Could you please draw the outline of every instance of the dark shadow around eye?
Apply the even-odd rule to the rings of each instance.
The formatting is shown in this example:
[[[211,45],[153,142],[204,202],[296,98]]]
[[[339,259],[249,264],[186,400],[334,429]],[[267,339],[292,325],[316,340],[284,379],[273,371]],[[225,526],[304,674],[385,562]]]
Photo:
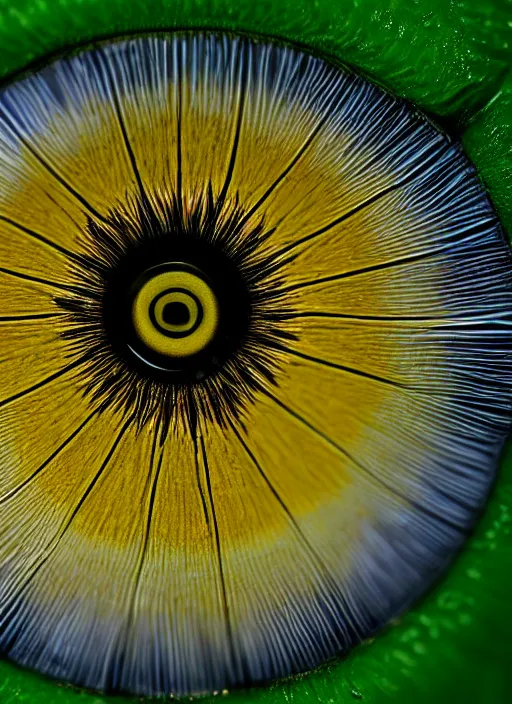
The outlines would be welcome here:
[[[258,684],[305,672],[371,638],[429,587],[465,542],[485,503],[510,424],[510,324],[512,293],[510,250],[487,195],[460,146],[411,107],[353,73],[292,48],[236,36],[195,32],[153,35],[104,43],[53,63],[5,87],[0,96],[0,186],[2,241],[2,356],[0,516],[0,649],[13,661],[78,685],[106,692],[193,695]],[[354,684],[348,696],[363,696]]]

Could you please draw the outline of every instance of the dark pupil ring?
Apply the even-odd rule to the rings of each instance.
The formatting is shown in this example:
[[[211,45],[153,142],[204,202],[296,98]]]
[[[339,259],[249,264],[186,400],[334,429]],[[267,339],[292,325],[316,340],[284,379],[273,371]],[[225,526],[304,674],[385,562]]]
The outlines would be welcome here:
[[[173,287],[165,290],[158,294],[152,301],[149,310],[149,314],[151,321],[156,329],[162,334],[171,338],[183,338],[192,334],[197,330],[203,319],[203,308],[200,299],[188,289]],[[173,293],[182,293],[192,300],[197,306],[197,316],[193,325],[185,330],[181,331],[176,331],[170,330],[162,326],[157,319],[155,312],[156,306],[163,296],[166,296]],[[174,301],[165,305],[162,314],[162,318],[167,324],[174,325],[185,324],[190,318],[190,312],[185,303],[178,301]],[[176,315],[180,316],[185,319],[176,319]],[[169,313],[171,315],[171,319],[166,318]],[[170,313],[167,312],[169,308]]]
[[[170,325],[186,325],[190,320],[190,313],[188,308],[185,303],[178,301],[166,303],[163,309],[162,316],[164,322]]]

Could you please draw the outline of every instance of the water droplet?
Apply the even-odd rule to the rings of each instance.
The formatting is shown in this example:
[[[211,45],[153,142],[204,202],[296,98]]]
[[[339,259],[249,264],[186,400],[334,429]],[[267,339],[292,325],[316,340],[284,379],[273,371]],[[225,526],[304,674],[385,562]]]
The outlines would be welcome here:
[[[467,570],[467,575],[472,579],[478,580],[482,577],[480,571],[475,568],[471,568]]]

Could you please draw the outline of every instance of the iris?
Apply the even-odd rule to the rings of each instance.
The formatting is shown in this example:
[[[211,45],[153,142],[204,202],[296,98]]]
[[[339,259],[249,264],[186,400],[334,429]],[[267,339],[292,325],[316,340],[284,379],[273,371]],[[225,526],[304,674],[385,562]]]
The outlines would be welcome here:
[[[287,239],[285,217],[275,225],[277,212],[279,214],[279,187],[284,186],[299,159],[275,186],[278,177],[271,182],[276,193],[268,195],[264,204],[257,205],[268,190],[268,187],[259,198],[243,198],[243,181],[233,172],[228,183],[229,167],[219,179],[219,174],[207,174],[204,187],[187,192],[186,184],[194,168],[190,160],[188,178],[182,178],[187,169],[186,156],[176,170],[176,180],[183,188],[177,192],[186,196],[176,196],[176,184],[169,188],[164,181],[156,185],[148,178],[148,164],[140,151],[137,154],[138,134],[129,133],[134,123],[126,109],[126,91],[114,90],[113,113],[121,127],[120,132],[128,156],[126,164],[134,170],[130,178],[134,190],[117,199],[116,208],[106,208],[109,199],[93,187],[85,192],[69,176],[74,173],[72,167],[63,175],[61,170],[54,168],[43,140],[37,146],[43,149],[28,150],[38,163],[65,187],[71,185],[70,195],[85,206],[85,212],[76,213],[82,240],[76,233],[74,240],[80,242],[80,252],[69,246],[71,239],[56,243],[47,232],[43,234],[13,217],[8,224],[40,242],[57,244],[66,260],[61,279],[55,282],[63,293],[51,297],[51,311],[20,314],[20,317],[37,316],[41,320],[53,320],[56,316],[63,315],[58,326],[52,323],[52,330],[59,330],[62,350],[69,363],[61,367],[64,374],[71,373],[91,413],[83,416],[83,422],[66,439],[66,447],[85,428],[100,418],[103,420],[107,412],[113,411],[118,419],[126,421],[118,425],[118,434],[98,464],[96,472],[58,537],[59,542],[68,531],[98,488],[116,453],[134,457],[137,445],[141,461],[147,455],[151,465],[148,482],[151,480],[151,493],[148,486],[145,495],[155,502],[160,481],[165,473],[164,450],[158,450],[157,441],[163,448],[172,437],[180,437],[180,428],[187,427],[187,437],[192,439],[197,491],[203,507],[204,522],[210,531],[210,541],[218,551],[218,573],[222,583],[225,623],[230,624],[229,589],[226,589],[222,527],[219,527],[216,491],[224,482],[215,485],[215,471],[212,471],[209,449],[221,444],[220,435],[215,436],[211,429],[217,425],[225,433],[232,430],[232,438],[237,440],[270,489],[276,489],[272,481],[269,482],[264,461],[255,453],[252,438],[256,439],[256,448],[259,449],[257,424],[255,424],[253,407],[263,394],[302,425],[301,437],[307,428],[319,437],[323,437],[336,452],[344,454],[347,460],[357,465],[355,453],[349,453],[336,437],[336,428],[319,428],[303,408],[292,405],[289,396],[284,399],[276,393],[284,389],[289,394],[294,382],[283,386],[283,376],[278,376],[292,356],[348,375],[363,376],[364,380],[391,386],[401,404],[408,391],[413,391],[420,399],[437,397],[436,376],[438,371],[448,383],[442,391],[446,391],[445,399],[432,405],[447,424],[443,433],[432,414],[425,415],[433,424],[431,439],[426,444],[431,450],[436,447],[435,436],[439,433],[443,447],[450,445],[449,434],[463,430],[458,420],[468,418],[465,408],[475,409],[468,433],[478,433],[480,442],[483,432],[488,439],[478,443],[483,455],[468,452],[468,434],[462,433],[460,453],[468,462],[467,482],[463,490],[449,481],[450,468],[442,480],[447,484],[426,483],[437,498],[442,495],[454,501],[451,513],[452,529],[464,532],[464,526],[472,523],[472,517],[485,497],[501,441],[507,427],[507,405],[505,399],[507,384],[505,361],[509,342],[506,326],[509,308],[508,252],[491,208],[470,169],[455,146],[451,149],[448,140],[439,139],[438,149],[435,148],[437,136],[429,144],[442,176],[427,170],[421,185],[427,186],[427,206],[439,187],[454,196],[456,214],[442,212],[446,222],[451,225],[444,241],[438,236],[439,219],[432,222],[432,229],[415,238],[418,249],[416,251],[405,237],[405,254],[389,260],[383,270],[404,267],[433,258],[433,266],[413,268],[418,291],[422,293],[418,313],[406,315],[406,305],[410,314],[410,305],[405,302],[409,288],[398,277],[384,282],[387,288],[378,289],[385,312],[378,308],[375,314],[361,309],[362,301],[368,302],[368,295],[362,296],[355,283],[355,292],[343,281],[371,275],[382,270],[381,261],[341,270],[328,268],[340,265],[340,261],[324,262],[321,244],[313,244],[329,232],[331,251],[335,249],[331,247],[341,239],[340,232],[330,233],[341,225],[345,238],[349,224],[356,232],[362,232],[371,245],[372,222],[369,225],[358,214],[370,209],[373,216],[379,208],[372,208],[383,199],[389,205],[388,197],[397,191],[402,198],[402,189],[406,191],[405,206],[413,205],[418,197],[416,190],[399,179],[322,226],[295,234],[295,239]],[[190,286],[200,280],[212,294],[210,310],[214,311],[211,333],[204,338],[198,352],[209,354],[198,361],[193,354],[182,354],[162,348],[154,335],[155,321],[166,322],[155,314],[159,296],[175,292],[172,281],[170,287],[158,289],[147,305],[137,305],[147,286],[164,274],[183,273],[183,266],[192,278],[188,280],[189,287],[179,292],[188,300],[193,300]],[[210,244],[220,260],[224,255],[234,277],[230,280],[240,287],[243,314],[228,316],[224,306],[218,305],[214,272],[212,277],[198,261],[184,263],[183,246],[180,245],[179,257],[175,248],[170,259],[168,253],[157,251],[166,235],[176,234],[180,230],[187,230],[187,217],[200,224],[193,229],[199,242],[209,228],[203,216],[209,209],[217,214],[213,229],[218,229],[218,223],[231,217],[244,225],[256,214],[253,211],[256,204],[262,216],[256,223],[261,234],[258,241],[241,228],[238,241],[228,243],[234,246],[226,257],[226,250],[219,251],[218,243]],[[386,497],[396,509],[392,500],[394,494],[406,502],[406,509],[411,507],[427,516],[431,508],[409,494],[411,487],[406,484],[407,491],[400,496],[400,486],[386,484],[387,477],[372,473],[372,441],[364,443],[370,460],[369,472],[366,463],[359,463],[360,472],[379,484],[376,496]],[[180,663],[175,666],[178,673],[174,682],[165,679],[170,674],[160,675],[159,682],[153,667],[149,691],[203,691],[218,686],[219,679],[202,682],[200,677],[194,683],[191,676]],[[226,387],[205,393],[206,386],[211,385],[240,359],[241,352],[250,363],[257,351],[259,366],[242,365],[245,374],[245,395],[236,385],[227,405],[223,403]],[[341,328],[339,320],[360,320],[360,322],[392,323],[391,328],[413,321],[434,326],[434,334],[428,335],[419,325],[420,333],[410,330],[388,330],[385,324],[381,334],[377,329],[368,336],[372,342],[366,342],[364,329],[361,332],[345,323]],[[113,668],[99,686],[130,688],[120,683],[121,678],[133,669],[127,661],[126,648],[112,659]],[[233,121],[236,130],[239,123],[240,131],[236,150],[230,152],[234,170],[243,151],[244,115],[250,90],[244,93],[244,101],[239,100],[231,112],[241,118]],[[154,511],[154,504],[147,516],[145,532],[143,531],[143,551],[139,572],[135,573],[137,586],[141,583],[148,548],[151,543],[151,531],[158,512]],[[23,142],[23,132],[30,125],[22,123],[29,111],[12,111],[6,123],[24,146],[30,147],[30,140]],[[481,371],[476,371],[477,384],[493,392],[483,402],[475,399],[472,378],[466,370],[469,361],[482,365]],[[247,277],[249,262],[234,261],[233,252],[242,244],[253,242],[254,248],[250,259],[253,277]],[[411,208],[411,232],[417,236],[426,224],[426,217],[420,209]],[[228,673],[225,684],[247,683],[259,678],[240,669],[239,673]],[[398,222],[395,230],[392,226],[389,231],[387,243],[398,255],[401,232]],[[330,391],[334,384],[332,373],[322,378],[320,372],[314,372],[311,378],[324,379],[313,385]],[[443,179],[442,174],[459,162],[466,181],[457,181],[457,176]],[[291,520],[295,520],[296,506],[293,502],[299,500],[293,493],[292,510],[276,491],[282,509]],[[311,652],[311,660],[304,664],[300,661],[289,668],[291,671],[309,666],[327,654],[315,654],[315,646]],[[304,458],[303,467],[306,475],[309,467],[319,466],[318,451],[315,447],[311,458]],[[164,237],[148,249],[146,245],[147,232],[163,231]],[[433,362],[430,373],[422,366],[421,351],[430,350]],[[239,326],[233,335],[233,328],[223,328],[225,333],[219,338],[220,321],[233,319]],[[361,348],[369,352],[370,369],[360,369]],[[312,261],[317,277],[309,279],[301,262]],[[425,467],[421,454],[413,458],[413,474]],[[404,153],[397,150],[391,165],[400,176],[400,159]],[[25,394],[17,391],[4,400],[7,408]],[[239,530],[228,520],[228,531],[223,536],[236,539]],[[336,357],[337,351],[331,349],[332,341],[343,342],[343,358]],[[190,308],[189,317],[204,310],[200,297],[195,296],[196,309]],[[322,330],[322,324],[309,321],[324,318],[338,321]],[[381,620],[369,617],[367,634],[373,632]],[[83,283],[83,272],[94,272],[94,285]],[[227,660],[232,663],[244,649],[233,648]],[[244,52],[257,51],[255,48],[240,50],[238,66],[244,66]],[[53,645],[53,661],[57,668],[64,668]],[[124,323],[118,327],[113,314],[119,308]],[[94,244],[102,243],[100,256],[91,256]],[[261,448],[271,465],[277,465],[270,451]],[[369,257],[364,238],[358,256]],[[286,673],[286,666],[279,672],[264,673],[262,679]],[[187,73],[184,59],[178,72],[181,81]],[[385,185],[385,172],[370,185]],[[148,320],[153,327],[148,335],[144,336],[142,329]],[[372,344],[383,350],[380,356],[371,356]],[[163,367],[155,362],[155,353],[167,359]],[[318,648],[323,649],[328,639],[324,635],[318,640]],[[344,311],[339,308],[339,284],[343,294]],[[499,344],[488,350],[486,341],[499,339]],[[408,440],[414,446],[421,433],[413,433]],[[408,348],[404,361],[398,354],[401,346]],[[470,278],[476,287],[466,295],[467,284]],[[455,335],[451,329],[455,320],[462,320]],[[261,347],[273,351],[264,360],[261,354]],[[132,676],[141,683],[146,675],[144,671]],[[348,609],[337,605],[334,597],[334,608],[347,615]],[[343,409],[335,406],[334,421],[338,420]],[[473,220],[468,225],[465,208],[472,211]],[[233,383],[240,383],[236,373],[241,373],[242,367],[234,371]],[[7,104],[16,101],[14,90],[7,98]],[[291,430],[280,434],[279,438],[292,438]],[[130,246],[136,241],[137,256],[131,254]],[[343,647],[338,636],[333,653]],[[441,248],[428,249],[433,238]],[[222,341],[221,347],[208,349],[210,344]],[[446,512],[432,513],[431,517],[437,520]],[[364,637],[364,630],[354,635],[355,641]],[[122,534],[120,523],[114,532],[118,538]],[[144,260],[140,269],[135,266],[135,259]],[[143,434],[154,439],[153,444],[145,442]],[[310,506],[304,514],[299,507],[300,519],[309,514]],[[399,198],[390,205],[402,205],[405,201]],[[344,477],[346,486],[353,482],[353,477]],[[243,79],[241,85],[248,88],[242,71],[238,74]],[[169,227],[181,217],[180,227]],[[45,283],[28,273],[34,283]],[[165,413],[158,418],[158,409],[165,407]],[[484,290],[494,293],[487,301]],[[14,628],[10,629],[11,641],[7,641],[10,650]],[[18,487],[7,496],[19,495]],[[381,438],[387,434],[377,425]],[[43,469],[41,464],[36,470],[39,477]],[[300,535],[304,528],[299,524],[296,529]],[[475,303],[483,303],[483,308],[475,309]],[[451,532],[443,530],[443,541]],[[456,246],[465,261],[457,257]],[[300,398],[307,398],[301,386]],[[418,407],[414,406],[414,415],[418,418]],[[377,249],[375,256],[382,256],[382,250]],[[272,434],[264,432],[265,442]],[[228,641],[234,639],[228,628]],[[97,438],[104,432],[96,428]],[[299,440],[296,445],[304,447],[304,441]],[[382,154],[389,145],[384,141]],[[58,378],[53,373],[50,384]],[[28,602],[18,602],[24,609]],[[76,681],[84,680],[79,672]],[[264,329],[265,335],[254,335]],[[414,230],[414,217],[419,223]],[[325,159],[332,172],[332,163]],[[443,403],[450,413],[443,412]],[[131,436],[132,425],[137,433]],[[61,669],[60,676],[69,676]],[[402,419],[403,405],[398,413]],[[242,148],[238,153],[239,142],[242,141]],[[382,623],[390,617],[384,614]],[[268,282],[273,295],[269,296]],[[146,227],[151,220],[154,227]],[[347,356],[354,364],[347,364]],[[160,403],[154,403],[154,398],[159,398]],[[279,667],[270,661],[270,667]],[[452,295],[453,290],[462,297]],[[41,623],[39,615],[34,621]],[[322,265],[326,272],[321,276]],[[10,276],[15,269],[5,273]],[[370,397],[371,402],[381,402]],[[470,326],[476,327],[476,335]],[[314,411],[314,403],[308,411]],[[251,437],[251,429],[257,432]],[[231,190],[236,194],[233,201]],[[440,274],[435,269],[439,264]],[[254,287],[255,280],[260,290]],[[24,483],[20,490],[29,485]],[[22,116],[21,123],[15,123]],[[117,423],[110,423],[112,429]],[[53,452],[49,459],[55,459]],[[91,680],[91,686],[98,686]],[[454,409],[455,400],[459,405]],[[130,445],[130,453],[125,446]],[[480,423],[482,431],[477,430]],[[357,247],[351,247],[357,253]],[[439,323],[433,321],[439,317]],[[331,343],[324,336],[330,337]]]

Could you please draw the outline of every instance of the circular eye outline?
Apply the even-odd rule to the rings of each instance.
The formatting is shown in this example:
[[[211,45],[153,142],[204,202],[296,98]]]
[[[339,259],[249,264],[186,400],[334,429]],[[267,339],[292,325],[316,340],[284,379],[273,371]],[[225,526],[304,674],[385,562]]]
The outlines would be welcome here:
[[[311,691],[318,702],[385,701],[390,695],[397,701],[430,702],[437,692],[442,701],[449,701],[452,693],[468,692],[468,701],[483,704],[488,701],[483,686],[479,689],[477,673],[465,684],[453,672],[468,670],[463,658],[473,652],[477,661],[483,639],[497,655],[502,651],[492,634],[496,632],[494,597],[488,593],[481,606],[476,608],[477,595],[489,592],[489,575],[498,574],[503,585],[512,571],[512,557],[509,545],[507,516],[512,510],[512,455],[505,453],[497,486],[474,536],[441,584],[428,597],[372,643],[360,646],[343,662],[327,666],[317,673],[283,684],[277,683],[269,689],[232,694],[229,699],[240,702],[256,701],[285,702],[292,687],[296,702],[311,702]],[[275,22],[282,40],[308,45],[310,50],[358,66],[357,55],[362,57],[361,67],[389,87],[394,89],[393,78],[397,64],[390,61],[386,72],[386,61],[372,43],[364,41],[365,22],[359,22],[363,37],[356,44],[350,39],[356,33],[344,31],[340,4],[324,0],[314,6],[304,1],[304,13],[295,6],[288,24]],[[154,28],[139,16],[150,17],[152,3],[162,9],[160,1],[148,0],[141,14],[142,2],[132,1],[132,7],[114,0],[99,21],[97,17],[82,26],[69,16],[70,2],[62,13],[63,23],[55,22],[56,0],[34,8],[30,19],[21,10],[5,26],[6,47],[14,47],[16,34],[25,38],[28,47],[35,35],[40,36],[45,54],[63,48],[66,34],[60,30],[66,23],[74,27],[73,36],[79,41]],[[159,25],[169,30],[186,27],[207,29],[212,26],[233,31],[266,32],[273,24],[263,10],[259,22],[252,23],[247,15],[249,1],[243,0],[227,14],[228,2],[217,0],[210,11],[204,7],[196,7],[193,18],[187,18],[179,12],[190,12],[189,4],[178,10],[168,1],[159,17]],[[404,2],[402,10],[410,19],[410,27],[427,23],[426,17],[436,15],[432,33],[425,33],[425,46],[438,36],[439,55],[433,58],[429,70],[433,75],[442,63],[449,66],[457,63],[470,73],[462,57],[472,43],[452,42],[453,36],[465,34],[464,23],[449,18],[442,2],[430,2],[428,14],[423,8],[412,8]],[[73,702],[90,698],[101,702],[103,698],[56,685],[0,661],[7,690],[7,701],[33,701]],[[422,47],[407,41],[407,28],[399,16],[400,8],[395,8],[395,14],[390,11],[375,12],[371,23],[373,30],[379,22],[391,45],[398,28],[405,28],[406,38],[397,43],[403,52],[408,44],[420,56]],[[499,66],[493,55],[495,43],[480,46],[480,68],[489,75],[490,93],[498,94],[494,84]],[[486,180],[497,142],[490,141],[473,159]],[[459,102],[456,112],[467,125],[477,111]],[[499,664],[506,662],[502,654],[496,663],[487,665],[487,682],[500,673]],[[413,101],[420,84],[409,77],[411,88],[399,92]],[[465,619],[456,619],[454,594],[465,608],[460,613]],[[292,5],[287,0],[275,2],[277,14]],[[512,222],[511,214],[504,208],[498,211],[503,222]],[[460,652],[454,653],[453,633],[459,634]],[[365,50],[379,56],[372,69]],[[442,652],[436,656],[431,650],[444,638]],[[440,70],[448,85],[455,74]],[[494,14],[486,14],[490,37]],[[449,672],[437,666],[443,661],[453,665]],[[14,71],[14,61],[5,61],[5,71]],[[104,701],[130,702],[134,699],[105,698]],[[423,108],[435,110],[435,105],[424,99]],[[506,612],[501,620],[510,626],[512,619]],[[88,4],[92,16],[98,7],[91,0]],[[485,109],[492,117],[496,102]],[[424,674],[417,676],[417,666],[424,668]],[[304,32],[298,30],[296,22],[304,24]],[[329,30],[318,29],[322,20]],[[41,32],[36,30],[38,16]],[[340,43],[331,38],[340,35]],[[26,55],[18,67],[26,63]]]

